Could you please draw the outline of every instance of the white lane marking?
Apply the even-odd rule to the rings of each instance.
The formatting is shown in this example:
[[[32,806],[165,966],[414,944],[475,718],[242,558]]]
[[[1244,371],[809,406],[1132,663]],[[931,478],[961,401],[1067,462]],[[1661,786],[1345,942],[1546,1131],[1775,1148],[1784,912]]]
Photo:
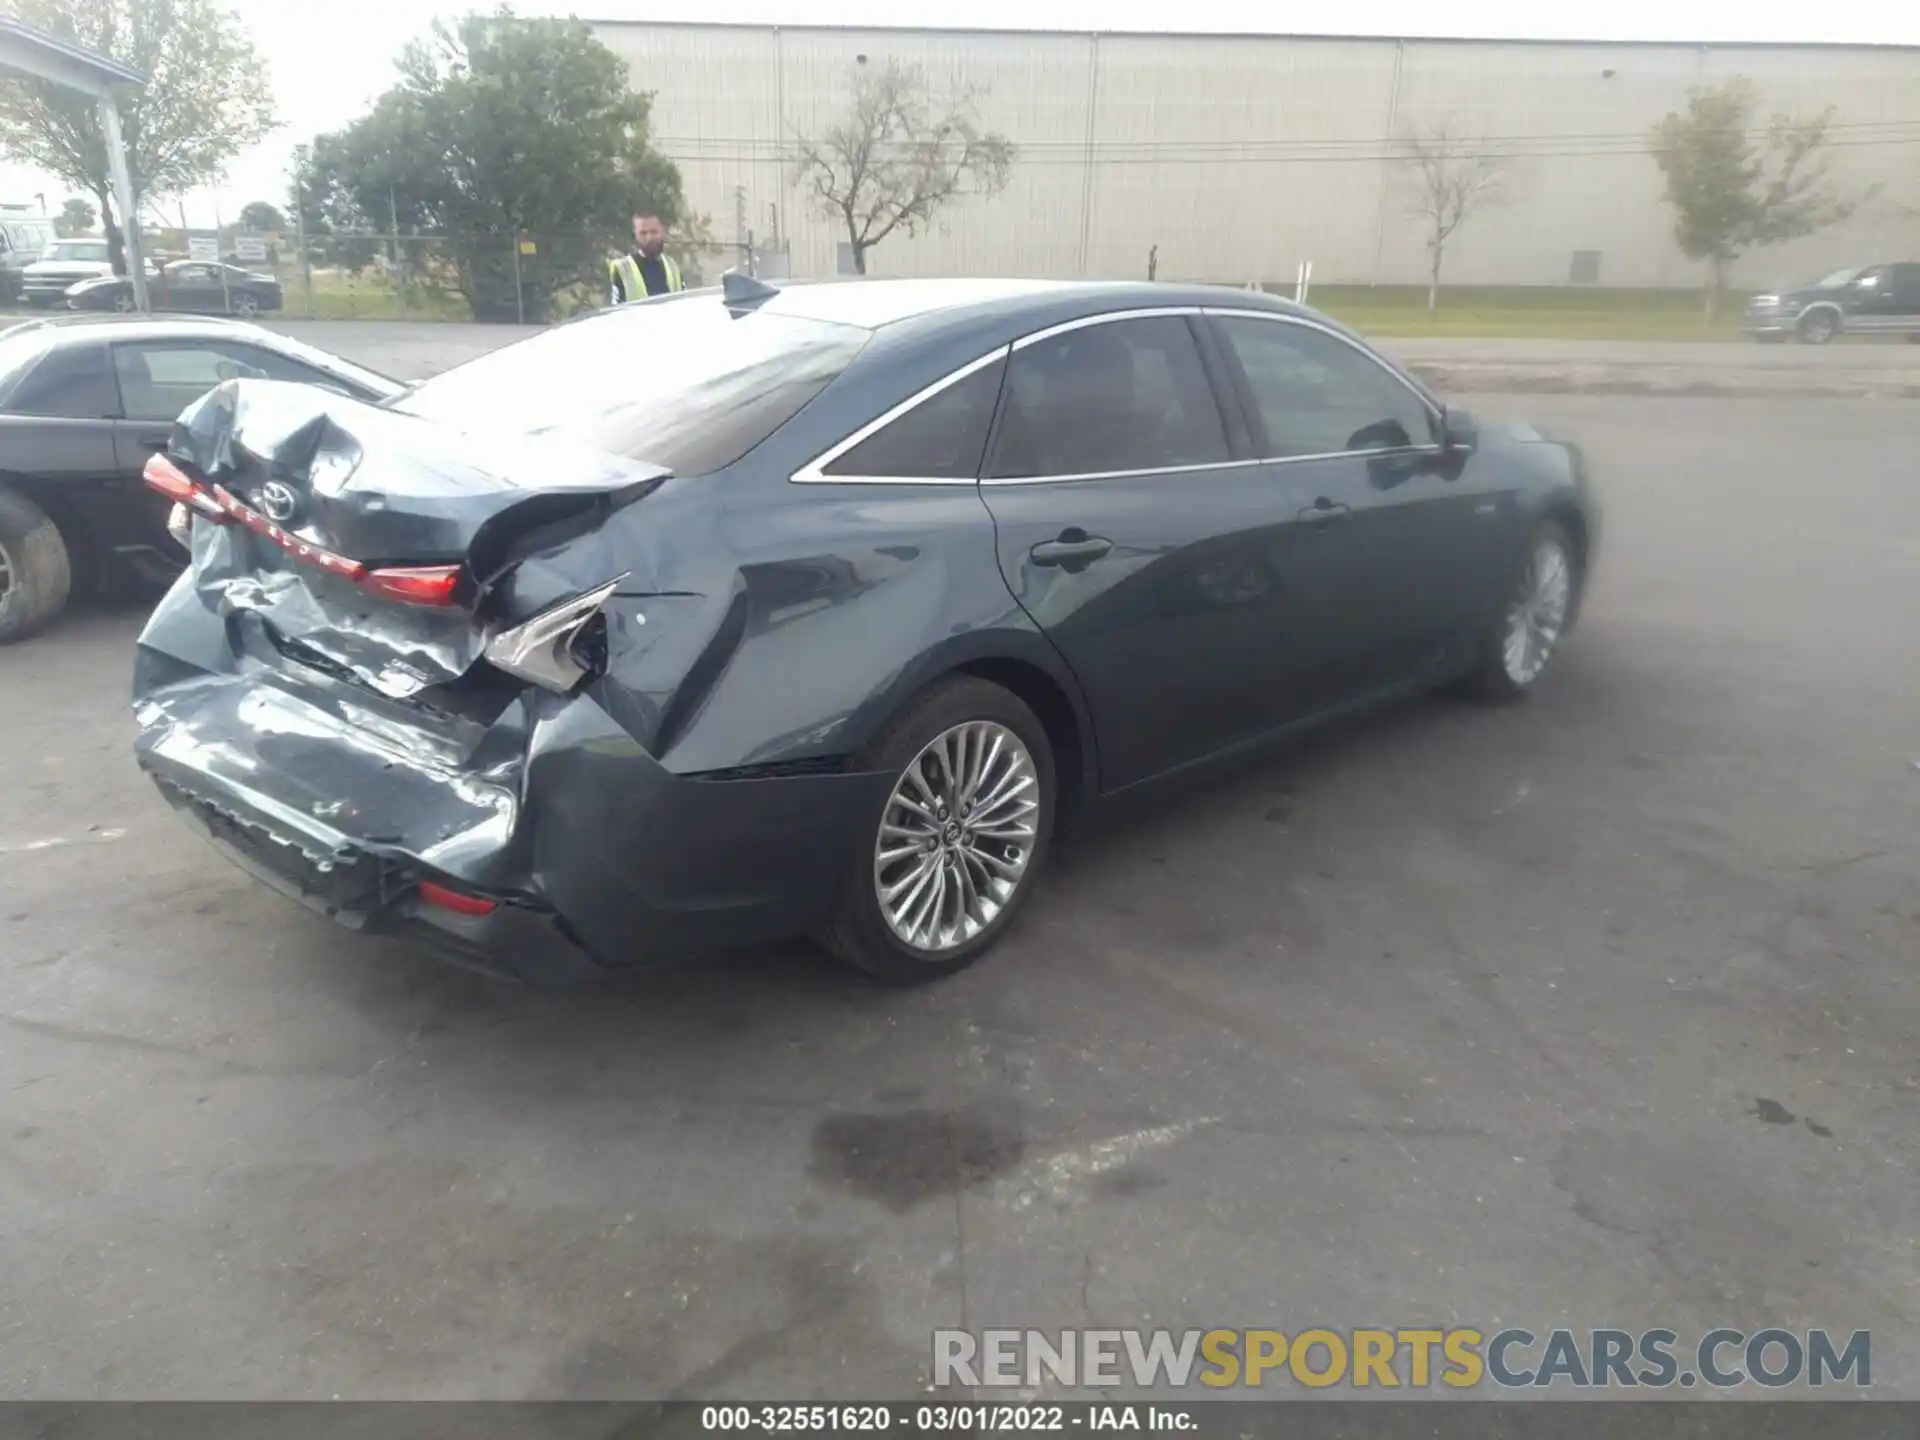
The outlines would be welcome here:
[[[110,842],[123,838],[128,832],[123,828],[111,828],[92,832],[76,837],[55,837],[12,844],[0,844],[0,856],[31,853],[74,845]]]

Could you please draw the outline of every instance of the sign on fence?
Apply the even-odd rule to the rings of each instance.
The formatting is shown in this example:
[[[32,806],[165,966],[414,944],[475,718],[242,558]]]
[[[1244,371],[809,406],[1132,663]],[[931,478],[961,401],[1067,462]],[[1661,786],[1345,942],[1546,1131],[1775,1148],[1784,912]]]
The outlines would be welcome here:
[[[239,260],[251,262],[261,262],[267,259],[267,246],[263,237],[255,235],[241,235],[234,238],[234,253]]]
[[[214,236],[190,236],[188,242],[189,258],[194,261],[216,262],[219,258],[219,247],[218,238]]]

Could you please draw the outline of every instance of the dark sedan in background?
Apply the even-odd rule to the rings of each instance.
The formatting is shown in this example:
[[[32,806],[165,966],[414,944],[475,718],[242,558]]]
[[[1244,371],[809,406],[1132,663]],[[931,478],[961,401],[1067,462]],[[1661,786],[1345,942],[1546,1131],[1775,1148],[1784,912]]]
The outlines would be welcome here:
[[[1574,618],[1598,541],[1598,515],[1578,451],[1525,428],[1479,427],[1331,320],[1262,295],[1179,286],[881,281],[773,287],[731,278],[722,290],[661,297],[562,326],[445,372],[378,409],[304,387],[247,380],[220,386],[183,415],[149,482],[193,513],[193,560],[140,637],[134,684],[138,761],[187,820],[262,881],[355,929],[415,922],[474,960],[533,978],[595,973],[671,955],[811,933],[879,977],[916,981],[956,970],[996,942],[1033,888],[1064,816],[1302,727],[1455,680],[1505,698],[1534,688]]]
[[[1796,339],[1805,343],[1824,344],[1844,334],[1905,336],[1909,341],[1920,341],[1920,262],[1842,268],[1803,288],[1758,295],[1750,300],[1742,321],[1746,333],[1762,340]]]
[[[178,573],[185,555],[166,531],[167,506],[141,484],[142,466],[165,447],[175,416],[215,385],[244,375],[310,383],[373,402],[398,392],[398,383],[343,360],[251,325],[213,320],[67,316],[27,322],[0,333],[0,644],[27,638],[61,612],[74,579],[97,590],[129,572],[164,581]]]
[[[168,264],[149,280],[149,301],[153,310],[230,315],[245,318],[282,309],[282,289],[274,277],[223,264],[189,260]],[[66,292],[66,303],[72,309],[129,312],[136,308],[132,286],[124,276],[111,276],[79,282]]]

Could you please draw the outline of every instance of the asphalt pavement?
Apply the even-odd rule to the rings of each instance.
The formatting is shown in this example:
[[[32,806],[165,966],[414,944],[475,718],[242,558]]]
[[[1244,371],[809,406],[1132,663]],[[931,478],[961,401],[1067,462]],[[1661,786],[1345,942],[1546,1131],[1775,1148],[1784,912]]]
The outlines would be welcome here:
[[[1214,779],[1066,852],[1003,949],[952,982],[910,993],[877,989],[797,946],[559,994],[518,990],[334,928],[248,882],[183,829],[133,769],[125,704],[135,613],[93,610],[0,657],[0,1393],[14,1397],[916,1397],[926,1382],[932,1327],[1432,1325],[1871,1329],[1875,1392],[1920,1396],[1920,676],[1912,662],[1920,621],[1920,408],[1905,402],[1464,396],[1482,415],[1538,418],[1582,439],[1608,496],[1606,551],[1585,619],[1540,695],[1509,709],[1435,697]]]

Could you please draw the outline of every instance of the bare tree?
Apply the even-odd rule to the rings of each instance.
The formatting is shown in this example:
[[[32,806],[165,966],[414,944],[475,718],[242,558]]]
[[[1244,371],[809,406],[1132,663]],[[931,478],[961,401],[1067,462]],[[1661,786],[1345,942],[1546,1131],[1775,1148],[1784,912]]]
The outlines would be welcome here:
[[[1480,143],[1457,134],[1444,122],[1422,133],[1407,132],[1401,141],[1413,204],[1409,215],[1424,222],[1429,263],[1428,316],[1435,314],[1445,251],[1452,236],[1471,215],[1486,205],[1499,203],[1510,175],[1506,157],[1485,152]]]
[[[852,74],[850,103],[844,116],[814,139],[801,140],[794,167],[796,183],[806,190],[817,213],[844,225],[856,273],[866,274],[866,253],[897,230],[911,236],[930,226],[944,208],[962,194],[995,195],[1005,188],[1016,149],[1006,136],[981,128],[976,107],[980,91],[963,88],[942,96],[934,93],[922,68],[890,60],[876,67],[856,66]]]

